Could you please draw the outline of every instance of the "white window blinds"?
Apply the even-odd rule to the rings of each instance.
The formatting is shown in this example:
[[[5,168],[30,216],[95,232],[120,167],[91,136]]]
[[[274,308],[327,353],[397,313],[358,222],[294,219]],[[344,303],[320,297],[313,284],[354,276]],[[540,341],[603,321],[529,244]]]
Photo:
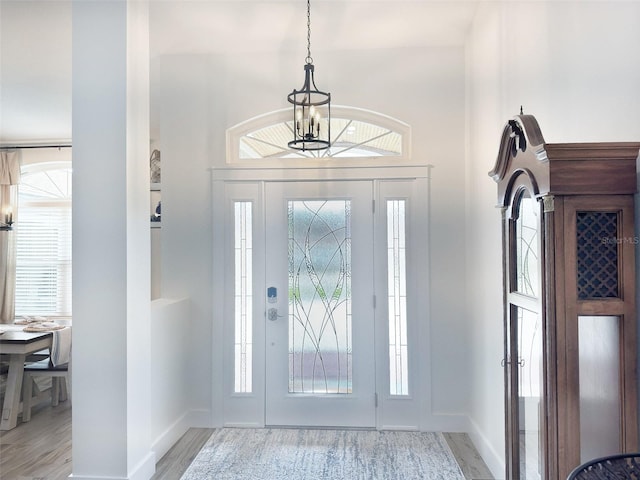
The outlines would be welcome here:
[[[54,316],[72,316],[71,298],[72,244],[71,168],[70,164],[51,163],[31,165],[23,169],[23,175],[19,190],[19,208],[14,230],[16,234],[16,295],[15,310],[16,316],[29,315]]]
[[[20,219],[16,229],[17,237],[16,282],[16,315],[71,316],[71,205],[69,201],[54,204],[27,204],[20,207]]]

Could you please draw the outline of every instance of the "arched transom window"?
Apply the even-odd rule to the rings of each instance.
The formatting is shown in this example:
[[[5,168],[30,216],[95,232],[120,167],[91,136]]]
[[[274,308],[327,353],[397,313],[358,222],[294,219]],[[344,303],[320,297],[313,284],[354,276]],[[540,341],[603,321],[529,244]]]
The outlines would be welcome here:
[[[357,159],[383,157],[400,162],[409,157],[410,128],[407,124],[386,115],[358,108],[333,106],[331,120],[332,144],[329,149],[316,151],[299,151],[288,148],[287,144],[293,137],[293,120],[290,109],[273,112],[257,117],[230,128],[227,133],[228,151],[228,163],[242,163],[261,159],[266,162],[270,159],[323,158]]]

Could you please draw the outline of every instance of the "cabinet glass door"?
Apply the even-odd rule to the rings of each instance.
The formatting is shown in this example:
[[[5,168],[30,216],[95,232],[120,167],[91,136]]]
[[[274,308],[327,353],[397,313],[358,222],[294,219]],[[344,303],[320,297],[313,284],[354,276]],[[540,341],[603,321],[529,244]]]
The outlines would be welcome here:
[[[506,351],[507,424],[507,450],[510,478],[525,480],[540,480],[544,478],[542,446],[544,433],[543,416],[544,383],[543,354],[543,334],[540,295],[541,288],[540,275],[540,204],[523,189],[515,198],[508,221],[508,278],[509,282]]]

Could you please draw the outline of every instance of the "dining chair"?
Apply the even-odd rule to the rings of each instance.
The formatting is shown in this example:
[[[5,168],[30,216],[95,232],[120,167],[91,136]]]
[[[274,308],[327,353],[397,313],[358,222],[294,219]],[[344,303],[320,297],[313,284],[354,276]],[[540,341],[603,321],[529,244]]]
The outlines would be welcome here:
[[[624,454],[617,454],[598,458],[588,461],[577,467],[568,475],[567,480],[594,480],[617,479],[621,480],[626,479],[636,480],[640,479],[640,453],[628,453]]]
[[[23,391],[23,401],[22,422],[28,422],[31,417],[31,407],[50,397],[52,406],[57,406],[60,401],[66,401],[69,397],[71,389],[70,386],[70,372],[69,365],[71,362],[65,364],[54,366],[51,362],[49,358],[35,362],[25,364],[24,371],[22,393]],[[37,392],[36,396],[33,395],[34,379],[40,377],[47,377],[51,378],[51,386],[42,391],[36,388]]]

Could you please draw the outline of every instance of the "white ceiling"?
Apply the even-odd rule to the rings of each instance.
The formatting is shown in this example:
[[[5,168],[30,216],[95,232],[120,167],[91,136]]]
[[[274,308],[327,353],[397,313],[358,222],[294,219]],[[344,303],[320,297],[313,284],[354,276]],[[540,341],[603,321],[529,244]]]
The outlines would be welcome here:
[[[20,144],[65,142],[71,140],[71,0],[0,0],[0,144]],[[151,56],[176,53],[289,51],[304,55],[306,43],[306,2],[301,0],[150,0]],[[386,0],[312,0],[312,52],[341,49],[349,50],[440,45],[462,45],[475,12],[476,1]]]
[[[15,142],[35,142],[53,140],[68,140],[71,135],[71,10],[69,3],[51,2],[9,1],[0,0],[0,143]]]

